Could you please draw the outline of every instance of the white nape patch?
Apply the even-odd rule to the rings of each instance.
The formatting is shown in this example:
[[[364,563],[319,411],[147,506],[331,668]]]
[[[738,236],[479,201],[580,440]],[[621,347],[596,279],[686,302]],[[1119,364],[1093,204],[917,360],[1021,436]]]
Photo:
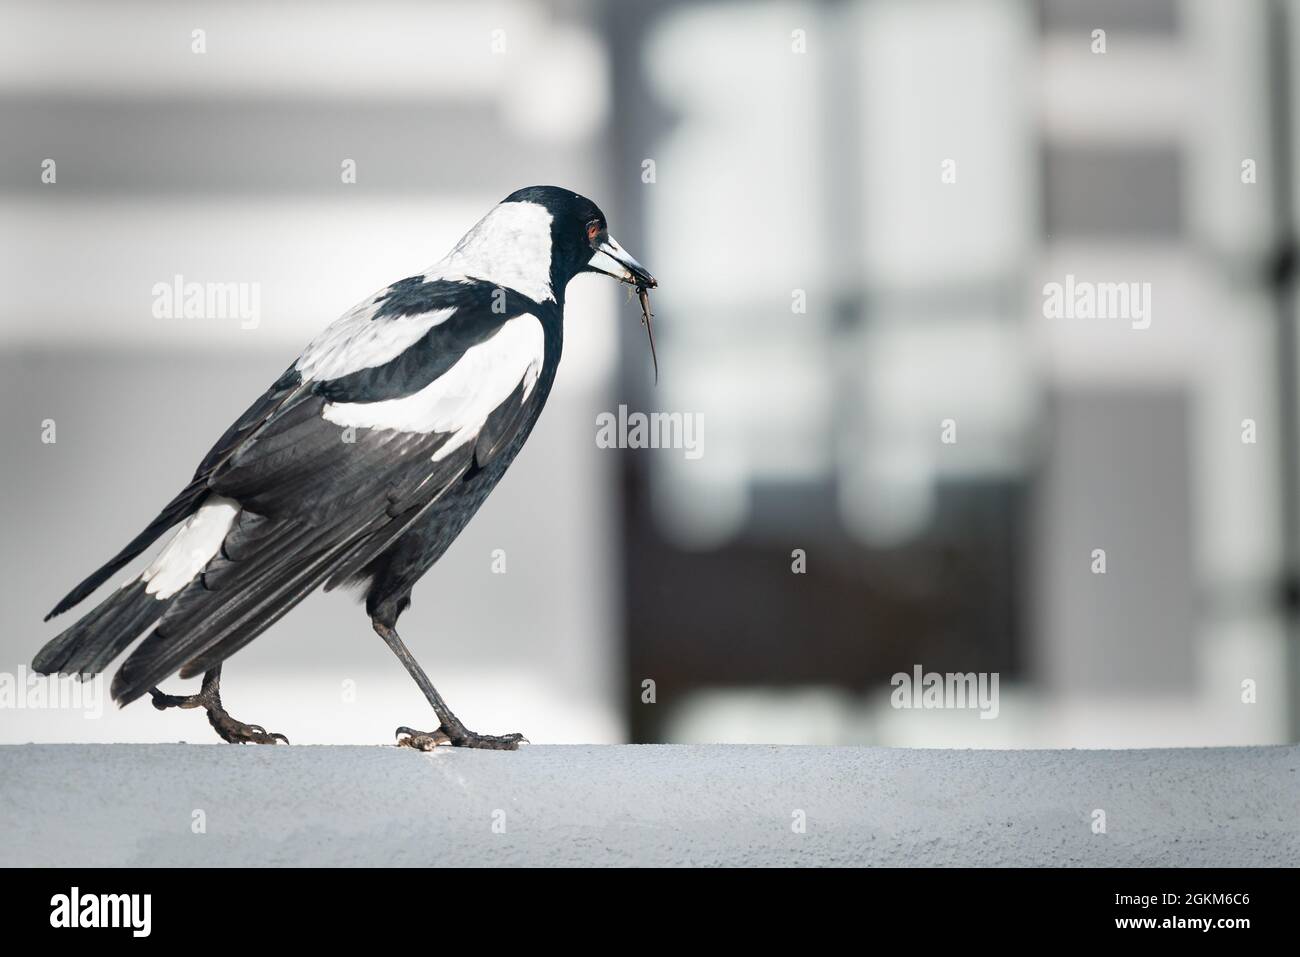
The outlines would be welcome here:
[[[161,600],[170,598],[196,577],[218,552],[224,539],[240,510],[239,504],[230,498],[214,495],[208,498],[196,513],[187,520],[150,566],[139,576],[139,580],[147,582],[146,592]]]
[[[431,329],[444,322],[456,312],[455,307],[404,316],[390,316],[378,321],[373,320],[374,313],[383,306],[375,304],[376,296],[372,296],[326,328],[310,343],[294,365],[302,377],[324,381],[383,364],[395,358],[420,339]]]
[[[451,368],[419,392],[403,398],[369,403],[328,403],[321,412],[324,419],[341,426],[418,433],[452,433],[452,438],[439,447],[431,459],[436,462],[475,438],[490,414],[502,404],[523,380],[525,399],[534,388],[544,360],[545,333],[539,320],[530,313],[509,319],[492,337],[469,348]]]
[[[426,279],[473,278],[522,293],[537,302],[554,301],[554,293],[551,287],[551,214],[541,205],[529,202],[499,203],[461,239],[450,253],[426,272]]]
[[[539,302],[555,301],[550,279],[552,215],[542,206],[528,202],[499,203],[457,243],[450,253],[424,273],[425,281],[475,279],[517,291]],[[360,303],[317,335],[295,362],[295,369],[306,379],[325,381],[384,364],[400,355],[433,328],[449,319],[457,310],[450,308],[406,316],[390,316],[374,322],[379,293]]]

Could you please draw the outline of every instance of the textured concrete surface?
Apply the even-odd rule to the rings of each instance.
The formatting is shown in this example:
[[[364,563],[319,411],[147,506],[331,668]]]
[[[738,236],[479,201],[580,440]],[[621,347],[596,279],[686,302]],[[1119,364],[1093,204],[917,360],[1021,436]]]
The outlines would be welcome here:
[[[836,865],[1300,865],[1300,747],[1130,751],[964,751],[748,746],[532,746],[513,754],[443,750],[428,754],[381,747],[242,747],[215,745],[27,745],[0,747],[0,865]],[[1106,832],[1094,834],[1095,811],[1104,811]]]

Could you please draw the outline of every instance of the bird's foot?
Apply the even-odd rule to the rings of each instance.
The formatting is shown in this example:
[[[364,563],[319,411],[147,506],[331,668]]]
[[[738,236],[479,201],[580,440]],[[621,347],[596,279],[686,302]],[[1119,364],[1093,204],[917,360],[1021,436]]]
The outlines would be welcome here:
[[[285,735],[266,731],[263,727],[238,721],[227,713],[220,699],[219,682],[219,669],[205,675],[201,690],[194,695],[180,696],[166,694],[155,688],[150,689],[153,706],[160,711],[175,707],[184,709],[205,708],[210,723],[219,736],[228,743],[272,744],[290,743]]]
[[[281,733],[268,732],[261,725],[249,724],[236,720],[222,709],[208,709],[209,722],[223,740],[229,743],[276,744],[282,742],[286,745],[290,743],[288,738]]]
[[[517,750],[520,745],[530,743],[522,734],[516,733],[498,736],[477,734],[461,726],[449,730],[442,727],[430,732],[422,732],[404,726],[397,729],[397,745],[426,751],[445,746],[495,750]]]

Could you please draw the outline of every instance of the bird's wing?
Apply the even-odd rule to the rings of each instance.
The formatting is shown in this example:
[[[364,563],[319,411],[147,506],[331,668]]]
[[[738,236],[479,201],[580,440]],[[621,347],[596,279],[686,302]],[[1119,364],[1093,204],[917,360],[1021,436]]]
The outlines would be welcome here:
[[[45,617],[47,621],[77,605],[122,568],[139,555],[170,528],[187,519],[196,511],[208,494],[208,480],[219,465],[253,433],[270,419],[289,401],[302,394],[302,377],[291,368],[239,417],[207,453],[190,481],[136,537],[111,559],[88,576],[60,600]]]
[[[401,283],[346,316],[315,341],[280,382],[231,427],[205,458],[195,477],[201,491],[197,508],[156,560],[134,583],[149,600],[159,602],[153,629],[116,674],[113,696],[125,704],[182,667],[187,676],[214,666],[269,626],[336,570],[387,543],[470,469],[491,459],[521,427],[544,361],[545,335],[540,320],[517,299],[500,312],[462,283],[427,283],[422,291]],[[121,619],[137,622],[150,616],[134,613]]]
[[[113,680],[113,696],[125,703],[186,665],[185,676],[207,670],[258,635],[314,589],[341,561],[425,496],[436,497],[465,472],[471,456],[465,451],[433,461],[436,451],[449,442],[449,436],[358,428],[353,436],[323,417],[328,403],[316,396],[275,419],[212,480],[210,497],[194,518],[201,519],[209,508],[226,510],[219,539],[195,540],[169,559],[166,550],[143,574],[156,599],[166,601],[156,627],[126,660]],[[187,525],[177,536],[177,542],[191,530]],[[197,562],[186,563],[184,557],[197,554]]]

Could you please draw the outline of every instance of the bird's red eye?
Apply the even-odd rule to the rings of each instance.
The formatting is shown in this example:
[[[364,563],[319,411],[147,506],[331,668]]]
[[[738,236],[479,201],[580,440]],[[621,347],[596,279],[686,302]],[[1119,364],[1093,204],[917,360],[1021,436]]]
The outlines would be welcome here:
[[[599,221],[593,221],[588,223],[586,229],[589,241],[594,243],[600,233],[601,229]]]

